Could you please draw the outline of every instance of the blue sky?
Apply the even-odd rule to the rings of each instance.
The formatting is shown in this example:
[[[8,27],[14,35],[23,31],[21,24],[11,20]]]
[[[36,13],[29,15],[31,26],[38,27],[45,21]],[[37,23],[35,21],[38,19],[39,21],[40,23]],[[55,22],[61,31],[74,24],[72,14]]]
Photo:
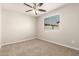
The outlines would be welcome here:
[[[44,23],[47,24],[58,24],[55,22],[60,21],[59,19],[59,15],[54,15],[56,16],[52,16],[44,19]]]

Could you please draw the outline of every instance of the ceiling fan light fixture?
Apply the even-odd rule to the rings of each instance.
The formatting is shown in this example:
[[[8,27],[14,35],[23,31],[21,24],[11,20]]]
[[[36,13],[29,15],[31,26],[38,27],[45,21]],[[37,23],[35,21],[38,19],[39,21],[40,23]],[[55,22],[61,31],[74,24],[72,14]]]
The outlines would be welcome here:
[[[33,11],[33,13],[37,15],[39,11],[35,9],[31,10]]]
[[[32,10],[35,15],[35,10],[34,9]]]

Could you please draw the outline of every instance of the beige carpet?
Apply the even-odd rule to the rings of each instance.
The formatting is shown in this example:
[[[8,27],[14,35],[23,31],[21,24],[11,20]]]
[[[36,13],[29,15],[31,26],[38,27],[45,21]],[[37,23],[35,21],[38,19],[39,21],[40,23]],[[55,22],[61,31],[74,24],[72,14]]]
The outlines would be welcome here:
[[[0,55],[3,56],[73,56],[71,55],[75,56],[79,56],[79,51],[78,51],[71,49],[58,45],[51,43],[49,43],[49,42],[37,39],[32,39],[34,40],[31,40],[23,42],[12,44],[4,46],[0,49]]]

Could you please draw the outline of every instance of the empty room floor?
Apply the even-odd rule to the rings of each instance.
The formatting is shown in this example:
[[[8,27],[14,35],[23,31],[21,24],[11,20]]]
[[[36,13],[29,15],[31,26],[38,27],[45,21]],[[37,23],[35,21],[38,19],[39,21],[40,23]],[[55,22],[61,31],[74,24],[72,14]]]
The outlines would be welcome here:
[[[75,50],[65,47],[55,44],[45,41],[38,39],[32,39],[34,40],[24,41],[19,43],[11,44],[3,46],[0,50],[0,55],[3,56],[79,56],[79,51]]]

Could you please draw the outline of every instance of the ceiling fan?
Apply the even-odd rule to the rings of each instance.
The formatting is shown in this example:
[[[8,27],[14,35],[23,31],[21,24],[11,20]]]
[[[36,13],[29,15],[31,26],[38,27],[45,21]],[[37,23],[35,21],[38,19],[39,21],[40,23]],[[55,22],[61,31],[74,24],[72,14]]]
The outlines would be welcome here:
[[[23,4],[31,8],[31,9],[24,12],[27,12],[34,11],[35,15],[39,14],[38,13],[38,11],[45,12],[47,11],[43,9],[38,8],[40,7],[44,4],[42,3],[33,3],[33,6],[30,5],[26,3]]]

